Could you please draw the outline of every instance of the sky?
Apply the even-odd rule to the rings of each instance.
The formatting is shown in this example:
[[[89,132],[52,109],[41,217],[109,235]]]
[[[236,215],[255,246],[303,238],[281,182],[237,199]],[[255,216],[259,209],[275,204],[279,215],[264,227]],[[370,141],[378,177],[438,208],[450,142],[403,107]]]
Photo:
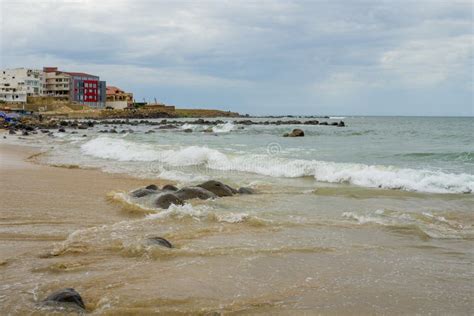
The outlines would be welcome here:
[[[109,84],[134,93],[135,100],[159,101],[180,107],[197,108],[214,108],[258,115],[274,114],[311,115],[395,115],[474,116],[473,92],[474,52],[474,2],[450,0],[392,1],[240,1],[64,0],[0,0],[0,64],[1,68],[57,66],[62,70],[87,72],[98,75]]]

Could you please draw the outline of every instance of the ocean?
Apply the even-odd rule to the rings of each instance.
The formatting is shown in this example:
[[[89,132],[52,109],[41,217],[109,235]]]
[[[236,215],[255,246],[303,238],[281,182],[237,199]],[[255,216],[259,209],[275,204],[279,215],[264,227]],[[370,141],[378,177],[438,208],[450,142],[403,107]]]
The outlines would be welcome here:
[[[55,243],[51,248],[52,254],[76,260],[97,260],[105,271],[109,268],[118,270],[111,280],[89,276],[84,269],[70,277],[80,283],[82,277],[90,288],[94,282],[110,283],[111,289],[106,300],[94,306],[96,314],[122,312],[140,307],[148,313],[161,304],[166,312],[200,313],[221,312],[252,313],[300,312],[339,313],[472,314],[474,239],[474,118],[445,117],[332,117],[329,122],[344,120],[346,127],[311,125],[240,125],[233,119],[222,118],[226,123],[210,126],[192,125],[193,119],[178,119],[186,123],[176,129],[161,129],[153,125],[100,125],[76,134],[55,132],[53,136],[39,135],[12,141],[40,148],[43,154],[35,158],[39,163],[69,168],[93,168],[109,173],[127,174],[132,177],[176,183],[178,187],[194,185],[213,178],[236,188],[251,187],[256,194],[220,198],[213,200],[192,200],[181,206],[172,206],[166,210],[156,208],[150,199],[131,198],[128,191],[111,189],[105,199],[132,214],[129,220],[72,231],[64,242]],[[164,237],[177,246],[171,250],[146,244],[146,238],[155,235]],[[150,283],[156,273],[169,276],[166,285]],[[304,129],[305,137],[281,137],[294,128]],[[134,291],[114,290],[116,280],[130,284]],[[153,293],[139,294],[139,289],[150,289],[161,288]],[[104,128],[115,128],[119,133],[99,133]],[[254,121],[265,121],[269,118],[250,118]]]

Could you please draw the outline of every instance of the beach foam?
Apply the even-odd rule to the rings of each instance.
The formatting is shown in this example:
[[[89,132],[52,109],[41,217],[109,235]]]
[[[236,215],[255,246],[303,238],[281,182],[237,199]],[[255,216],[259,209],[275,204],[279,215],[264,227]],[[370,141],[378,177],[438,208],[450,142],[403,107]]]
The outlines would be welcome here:
[[[360,186],[434,193],[472,193],[474,189],[474,175],[447,173],[433,170],[398,168],[393,166],[369,165],[354,163],[342,163],[273,157],[266,155],[245,154],[237,155],[225,154],[217,150],[199,146],[191,146],[174,149],[165,148],[148,144],[139,144],[126,140],[107,137],[99,137],[89,141],[81,146],[81,151],[85,154],[99,158],[120,161],[141,161],[158,162],[168,166],[176,167],[187,166],[199,166],[213,170],[247,172],[274,177],[301,177],[312,176],[318,181],[334,183],[348,183]],[[206,172],[202,168],[195,171]]]
[[[356,221],[360,225],[374,224],[384,226],[395,229],[399,232],[416,232],[429,238],[448,239],[466,238],[469,239],[474,237],[474,231],[453,220],[447,220],[444,216],[432,214],[428,212],[416,213],[386,210],[377,210],[372,212],[346,212],[341,215],[345,218]]]

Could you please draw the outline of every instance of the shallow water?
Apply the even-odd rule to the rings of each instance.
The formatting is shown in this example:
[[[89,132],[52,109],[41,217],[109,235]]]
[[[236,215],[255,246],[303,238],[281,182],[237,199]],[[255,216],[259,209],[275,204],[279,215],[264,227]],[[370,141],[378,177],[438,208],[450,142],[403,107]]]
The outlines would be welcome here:
[[[208,179],[218,179],[235,187],[250,186],[258,192],[254,195],[242,195],[207,201],[191,201],[183,206],[173,206],[164,211],[153,207],[149,200],[130,198],[127,190],[111,189],[105,197],[109,204],[125,215],[121,220],[74,230],[56,228],[68,238],[58,242],[51,241],[38,258],[27,260],[5,279],[0,292],[6,310],[21,313],[28,310],[51,290],[72,285],[86,296],[88,311],[97,314],[175,313],[312,313],[365,314],[369,313],[472,314],[474,239],[474,142],[474,122],[472,118],[344,118],[348,128],[302,125],[305,138],[282,138],[281,134],[297,126],[240,126],[231,122],[213,127],[214,134],[201,132],[204,127],[187,124],[181,128],[193,128],[193,133],[156,129],[152,126],[131,126],[136,132],[125,134],[99,134],[100,126],[84,132],[87,136],[56,133],[54,138],[40,135],[33,140],[10,140],[40,147],[46,153],[36,158],[41,163],[84,168],[99,168],[107,172],[126,173],[136,177],[176,181],[181,186],[198,183]],[[147,237],[162,236],[171,241],[176,248],[168,249],[149,244]],[[24,307],[18,307],[19,300],[10,298],[15,291],[27,291],[35,294],[19,296]],[[46,235],[51,228],[36,227],[30,238]],[[14,232],[16,228],[11,224],[2,227],[2,233]],[[52,312],[38,305],[33,310],[40,314]],[[119,131],[130,126],[117,126]],[[155,133],[145,134],[151,128]]]

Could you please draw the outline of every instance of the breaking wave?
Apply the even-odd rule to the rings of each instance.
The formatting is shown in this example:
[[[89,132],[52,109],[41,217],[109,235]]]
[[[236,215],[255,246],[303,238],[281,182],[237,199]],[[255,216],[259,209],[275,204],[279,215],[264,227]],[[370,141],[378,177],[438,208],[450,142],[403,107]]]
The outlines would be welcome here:
[[[159,163],[165,166],[177,167],[196,166],[202,167],[198,172],[203,172],[205,167],[212,170],[246,172],[259,174],[274,177],[313,177],[318,181],[334,183],[348,183],[360,186],[369,187],[435,193],[472,193],[474,189],[474,175],[462,173],[457,174],[431,170],[399,168],[391,166],[375,165],[368,165],[356,163],[342,163],[274,157],[267,155],[245,154],[226,154],[214,149],[198,146],[191,146],[174,149],[147,144],[138,144],[127,140],[104,137],[99,137],[82,145],[81,149],[84,154],[99,158],[120,161],[143,161]]]
[[[227,123],[217,125],[212,128],[213,132],[218,133],[226,133],[231,131],[235,129],[235,125],[231,122],[225,122]]]

